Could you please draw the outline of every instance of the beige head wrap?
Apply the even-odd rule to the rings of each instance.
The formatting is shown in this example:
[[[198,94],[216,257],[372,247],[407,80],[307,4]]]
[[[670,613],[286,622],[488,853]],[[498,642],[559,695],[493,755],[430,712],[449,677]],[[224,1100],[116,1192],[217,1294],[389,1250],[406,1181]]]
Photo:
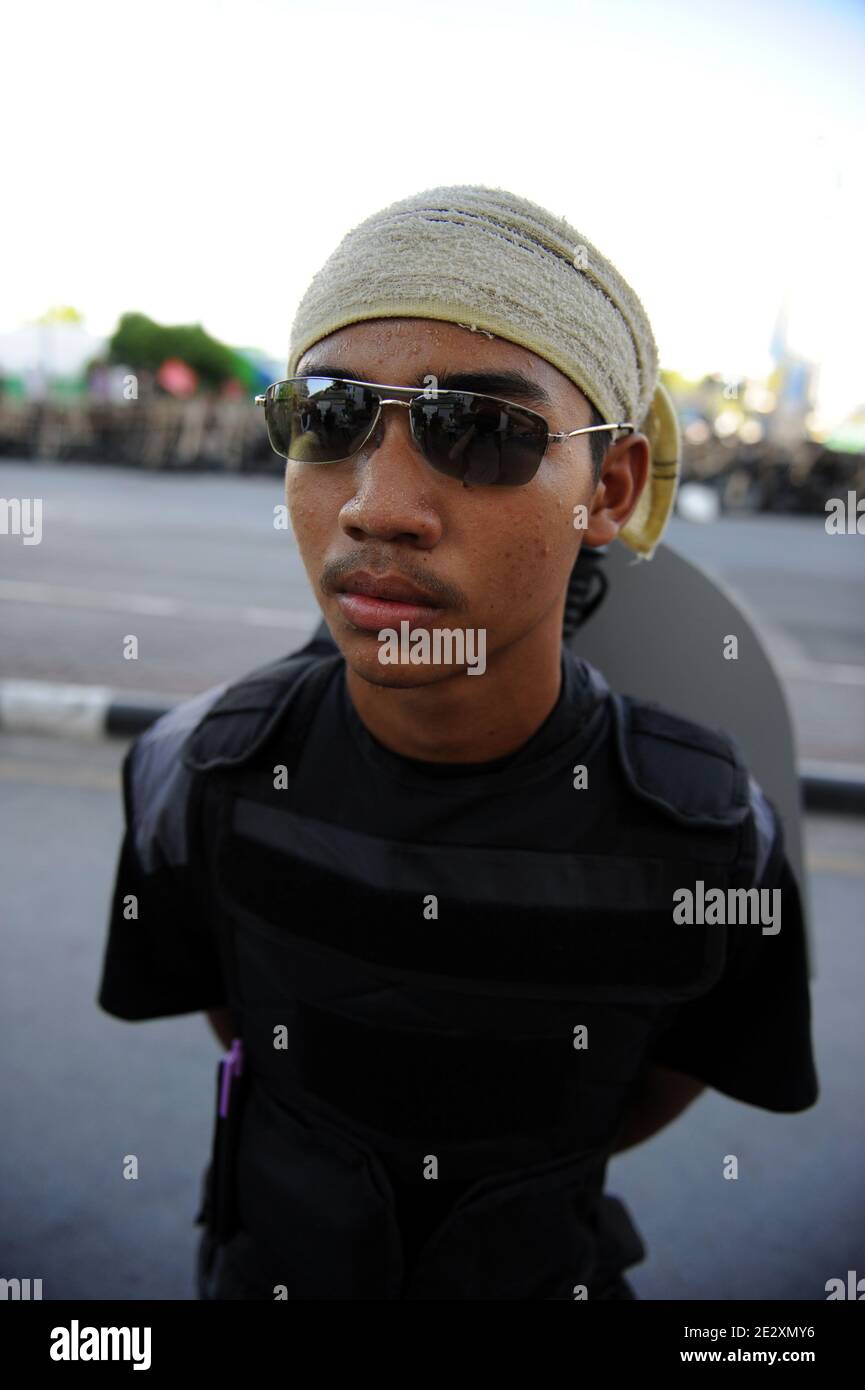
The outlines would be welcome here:
[[[632,421],[648,436],[652,458],[650,476],[634,514],[618,536],[639,555],[650,559],[672,509],[678,477],[680,438],[674,407],[658,376],[657,350],[648,319],[637,296],[613,266],[568,223],[535,204],[503,190],[475,185],[431,189],[394,203],[352,228],[312,280],[299,306],[292,327],[287,376],[293,376],[305,350],[340,327],[375,318],[416,317],[455,322],[488,332],[523,346],[553,364],[583,392],[607,422]]]

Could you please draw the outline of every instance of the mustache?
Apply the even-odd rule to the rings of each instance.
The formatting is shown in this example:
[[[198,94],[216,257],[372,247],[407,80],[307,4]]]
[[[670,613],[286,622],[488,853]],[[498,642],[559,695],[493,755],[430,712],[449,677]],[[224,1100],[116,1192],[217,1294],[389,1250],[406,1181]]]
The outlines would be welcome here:
[[[322,570],[320,582],[324,593],[335,593],[347,576],[359,570],[367,571],[376,577],[381,577],[386,574],[404,579],[430,595],[432,599],[443,607],[455,608],[465,605],[464,595],[459,590],[423,568],[409,566],[377,553],[359,548],[356,552],[326,564]]]

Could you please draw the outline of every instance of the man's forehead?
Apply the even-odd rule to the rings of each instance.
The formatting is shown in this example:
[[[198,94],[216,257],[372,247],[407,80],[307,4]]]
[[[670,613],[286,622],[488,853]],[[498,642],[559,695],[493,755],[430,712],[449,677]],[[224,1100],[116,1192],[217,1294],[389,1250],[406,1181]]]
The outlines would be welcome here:
[[[543,361],[531,352],[502,338],[475,331],[458,323],[416,318],[390,318],[368,320],[345,326],[323,338],[307,350],[301,361],[305,366],[323,358],[325,354],[330,362],[335,356],[346,360],[360,355],[384,358],[402,356],[414,360],[430,357],[441,350],[473,360],[482,357],[487,360],[522,359],[527,366],[536,363],[542,369]]]
[[[426,373],[496,370],[516,371],[543,388],[543,396],[564,388],[579,393],[578,389],[553,365],[523,346],[458,323],[416,318],[364,320],[344,327],[313,344],[298,361],[297,372],[307,374],[327,366],[363,378],[385,380],[392,384],[415,384]]]

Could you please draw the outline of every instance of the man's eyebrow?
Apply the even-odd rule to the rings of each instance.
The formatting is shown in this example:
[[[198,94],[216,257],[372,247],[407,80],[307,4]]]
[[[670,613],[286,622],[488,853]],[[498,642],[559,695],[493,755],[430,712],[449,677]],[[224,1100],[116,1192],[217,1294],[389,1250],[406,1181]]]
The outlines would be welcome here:
[[[551,406],[553,402],[547,391],[538,383],[516,370],[476,370],[453,373],[445,372],[435,380],[439,390],[455,390],[471,391],[509,399],[516,399]],[[345,364],[339,366],[323,363],[299,372],[298,376],[329,376],[360,380],[368,379]],[[414,385],[421,389],[430,384],[426,378],[432,374],[420,372],[416,377]]]

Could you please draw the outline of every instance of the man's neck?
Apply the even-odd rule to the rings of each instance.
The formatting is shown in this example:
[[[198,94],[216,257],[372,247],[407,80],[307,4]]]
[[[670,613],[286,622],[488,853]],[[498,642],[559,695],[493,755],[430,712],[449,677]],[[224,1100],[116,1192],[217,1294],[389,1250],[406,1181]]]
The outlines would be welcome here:
[[[427,684],[406,689],[372,684],[346,665],[346,685],[355,710],[368,731],[386,748],[404,757],[437,763],[482,762],[501,758],[523,746],[541,726],[557,704],[561,689],[561,615],[511,645],[489,655],[483,676],[468,676],[464,671]]]

